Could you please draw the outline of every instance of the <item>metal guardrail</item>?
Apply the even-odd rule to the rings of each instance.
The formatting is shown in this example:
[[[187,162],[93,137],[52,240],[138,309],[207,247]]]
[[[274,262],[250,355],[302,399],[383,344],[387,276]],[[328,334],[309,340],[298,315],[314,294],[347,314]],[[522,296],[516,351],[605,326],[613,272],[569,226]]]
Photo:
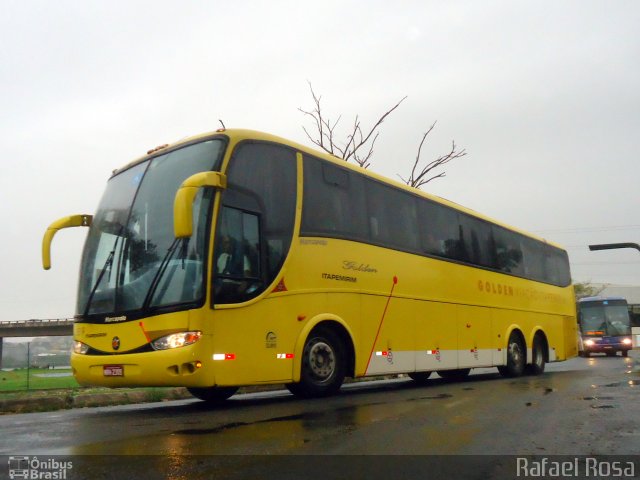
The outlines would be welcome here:
[[[73,318],[61,318],[56,319],[33,319],[27,320],[5,321],[0,321],[0,327],[8,327],[21,328],[33,326],[33,327],[42,326],[73,325]]]
[[[59,318],[57,319],[38,319],[7,321],[0,321],[0,338],[7,337],[25,337],[48,336],[57,336],[72,335],[74,318]]]

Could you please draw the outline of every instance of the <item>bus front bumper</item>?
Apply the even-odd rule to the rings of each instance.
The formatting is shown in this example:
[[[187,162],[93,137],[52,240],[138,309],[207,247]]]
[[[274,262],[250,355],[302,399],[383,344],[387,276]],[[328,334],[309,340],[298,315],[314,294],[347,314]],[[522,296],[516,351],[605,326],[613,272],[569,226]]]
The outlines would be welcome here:
[[[152,351],[140,353],[108,355],[87,355],[72,353],[71,358],[72,371],[79,384],[87,386],[124,387],[175,386],[195,387],[213,385],[215,380],[212,362],[208,361],[202,354],[198,344],[167,350]]]
[[[601,353],[622,352],[630,350],[634,347],[630,338],[625,338],[620,340],[616,340],[599,338],[592,338],[584,341],[583,348],[585,353]]]

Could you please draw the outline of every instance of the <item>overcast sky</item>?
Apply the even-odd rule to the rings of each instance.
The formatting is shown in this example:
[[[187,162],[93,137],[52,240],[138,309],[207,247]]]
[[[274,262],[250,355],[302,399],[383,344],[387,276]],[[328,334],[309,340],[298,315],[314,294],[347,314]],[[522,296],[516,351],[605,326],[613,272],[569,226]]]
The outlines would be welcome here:
[[[406,94],[407,100],[383,123],[371,169],[394,178],[409,171],[422,135],[436,119],[437,124],[422,152],[426,159],[447,152],[452,140],[469,154],[447,169],[447,176],[423,187],[429,191],[564,245],[569,250],[574,280],[640,285],[640,251],[588,252],[590,243],[640,242],[639,182],[640,100],[640,1],[374,1],[324,0],[312,3],[300,1],[48,1],[0,0],[0,139],[2,143],[1,212],[4,227],[1,239],[0,320],[65,317],[74,314],[78,267],[86,229],[61,230],[53,242],[53,269],[41,270],[41,237],[51,221],[70,214],[94,212],[110,173],[155,146],[218,128],[220,118],[227,126],[261,130],[309,144],[301,125],[310,125],[297,107],[313,108],[307,81],[321,96],[326,114],[348,127],[358,113],[366,127]]]

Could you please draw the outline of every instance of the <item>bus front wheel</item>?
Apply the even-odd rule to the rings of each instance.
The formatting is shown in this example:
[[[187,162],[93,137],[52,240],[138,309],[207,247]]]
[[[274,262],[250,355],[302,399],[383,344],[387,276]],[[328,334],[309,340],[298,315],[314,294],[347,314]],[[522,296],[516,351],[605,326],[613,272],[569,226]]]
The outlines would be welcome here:
[[[330,329],[324,328],[319,328],[311,332],[305,343],[302,356],[301,374],[300,383],[291,383],[286,385],[290,392],[297,396],[307,398],[328,396],[337,392],[342,385],[346,372],[346,361],[345,348],[340,337]]]
[[[219,403],[225,401],[237,392],[238,387],[188,387],[187,389],[190,393],[190,394],[199,399],[211,403]]]
[[[520,337],[517,333],[513,332],[510,336],[507,346],[507,365],[499,366],[498,369],[501,375],[507,377],[516,377],[522,375],[525,367],[526,359],[526,351],[523,343]]]

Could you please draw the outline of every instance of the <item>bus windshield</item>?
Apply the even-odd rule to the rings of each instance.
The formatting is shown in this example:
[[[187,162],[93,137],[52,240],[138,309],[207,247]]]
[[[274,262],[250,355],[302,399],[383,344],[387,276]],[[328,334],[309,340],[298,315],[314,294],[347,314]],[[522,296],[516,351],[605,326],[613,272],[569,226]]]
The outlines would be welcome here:
[[[603,335],[612,336],[631,335],[631,330],[628,309],[626,303],[610,301],[611,302],[599,302],[591,304],[585,304],[580,306],[580,325],[582,333],[588,335]]]
[[[203,298],[207,249],[207,234],[209,214],[213,196],[212,189],[200,189],[194,202],[194,230],[191,238],[176,241],[173,231],[173,203],[176,191],[184,180],[195,173],[219,169],[225,142],[221,139],[212,139],[169,152],[142,162],[115,175],[109,182],[99,205],[86,241],[81,262],[78,300],[76,312],[78,316],[130,314],[158,308],[202,302]]]

